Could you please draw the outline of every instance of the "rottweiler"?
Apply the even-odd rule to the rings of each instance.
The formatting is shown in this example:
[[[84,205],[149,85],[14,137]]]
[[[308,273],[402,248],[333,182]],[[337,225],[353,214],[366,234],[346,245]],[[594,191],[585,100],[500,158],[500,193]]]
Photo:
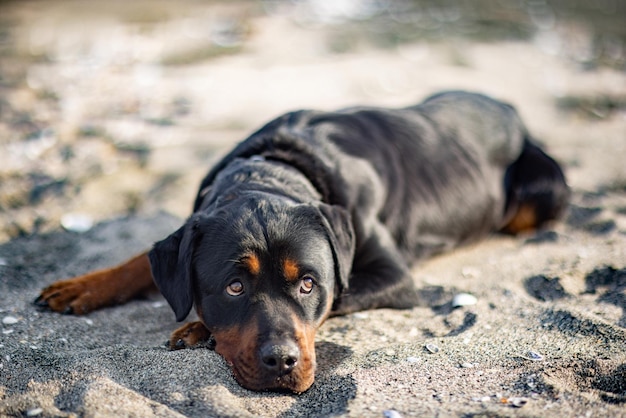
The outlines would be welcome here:
[[[314,342],[316,330],[328,317],[377,308],[412,308],[420,300],[409,270],[417,261],[473,241],[495,231],[511,234],[537,229],[562,215],[570,194],[562,169],[533,139],[512,106],[480,94],[454,91],[439,93],[414,106],[396,109],[357,107],[331,112],[304,110],[292,112],[276,118],[244,140],[212,168],[202,182],[191,215],[179,229],[144,253],[118,266],[55,283],[44,290],[34,303],[61,313],[84,314],[102,307],[123,303],[157,286],[181,322],[194,306],[200,320],[186,324],[171,335],[170,348],[177,349],[208,342],[228,362],[237,381],[248,389],[303,392],[313,384],[316,365]]]

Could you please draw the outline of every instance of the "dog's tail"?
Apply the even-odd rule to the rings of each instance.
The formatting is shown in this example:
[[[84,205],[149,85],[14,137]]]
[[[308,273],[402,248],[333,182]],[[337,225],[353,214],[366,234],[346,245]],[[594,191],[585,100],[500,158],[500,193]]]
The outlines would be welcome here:
[[[516,234],[521,232],[539,229],[551,220],[558,219],[564,212],[568,204],[570,193],[562,170],[558,163],[526,137],[522,152],[518,159],[508,167],[505,176],[505,186],[507,196],[505,214],[505,224],[501,231],[507,233]]]

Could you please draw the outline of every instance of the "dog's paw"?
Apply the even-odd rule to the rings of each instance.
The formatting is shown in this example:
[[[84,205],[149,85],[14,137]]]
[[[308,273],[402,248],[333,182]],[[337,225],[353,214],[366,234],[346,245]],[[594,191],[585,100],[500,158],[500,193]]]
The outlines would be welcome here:
[[[188,323],[179,328],[172,333],[169,342],[169,349],[174,350],[195,347],[206,344],[210,349],[213,343],[210,331],[206,328],[202,322],[197,321],[195,322]]]
[[[58,281],[42,290],[41,294],[35,299],[34,304],[42,308],[46,308],[59,313],[81,315],[86,314],[94,310],[103,305],[102,295],[98,290],[97,286],[93,286],[94,282],[85,275],[80,277]]]

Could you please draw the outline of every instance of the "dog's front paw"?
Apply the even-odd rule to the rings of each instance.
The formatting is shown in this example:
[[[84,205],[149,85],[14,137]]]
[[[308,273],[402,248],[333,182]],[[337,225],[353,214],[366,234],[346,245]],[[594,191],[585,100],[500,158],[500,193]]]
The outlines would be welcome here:
[[[175,350],[199,346],[206,344],[208,348],[212,348],[213,342],[210,332],[201,321],[188,323],[179,328],[172,333],[169,342],[169,347],[171,350]]]
[[[37,306],[50,309],[57,312],[65,314],[74,314],[79,315],[86,314],[96,309],[102,304],[99,292],[90,285],[92,282],[84,277],[75,278],[66,280],[58,281],[43,289],[41,293],[34,302]]]

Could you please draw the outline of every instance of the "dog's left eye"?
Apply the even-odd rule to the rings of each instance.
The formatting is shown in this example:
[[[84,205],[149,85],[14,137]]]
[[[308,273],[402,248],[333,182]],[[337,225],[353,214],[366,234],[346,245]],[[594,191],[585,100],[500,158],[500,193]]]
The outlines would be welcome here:
[[[300,293],[306,294],[310,294],[313,289],[315,285],[314,279],[310,276],[306,276],[302,278],[300,286]]]
[[[243,284],[239,281],[233,281],[226,287],[226,291],[229,295],[233,296],[237,296],[241,295],[244,291],[244,287]]]

